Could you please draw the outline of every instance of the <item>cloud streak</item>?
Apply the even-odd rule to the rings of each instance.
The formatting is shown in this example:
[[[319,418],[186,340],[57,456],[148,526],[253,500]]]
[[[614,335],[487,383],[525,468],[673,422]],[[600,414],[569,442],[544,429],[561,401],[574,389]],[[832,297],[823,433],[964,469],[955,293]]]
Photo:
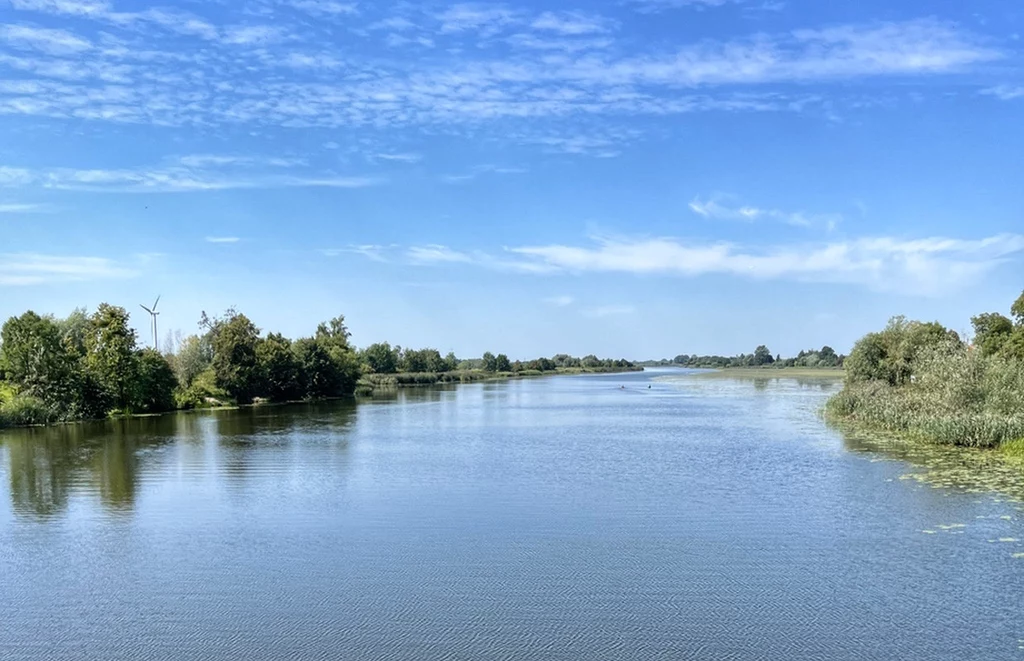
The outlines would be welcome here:
[[[54,168],[50,169],[6,168],[0,167],[0,187],[23,187],[34,186],[46,189],[76,191],[138,193],[143,192],[160,193],[193,192],[259,188],[318,187],[327,188],[361,188],[382,184],[383,180],[374,177],[337,175],[332,173],[308,172],[301,174],[284,174],[264,171],[266,167],[296,167],[304,162],[294,159],[263,159],[255,157],[196,155],[181,157],[176,164],[149,168],[121,169],[84,169]]]
[[[921,239],[863,238],[850,241],[800,245],[786,245],[753,249],[725,242],[711,243],[692,242],[671,238],[623,239],[599,239],[592,246],[546,245],[515,248],[509,252],[555,272],[578,273],[613,273],[694,277],[712,274],[721,274],[765,280],[780,279],[862,285],[877,290],[929,295],[938,295],[966,286],[1012,257],[1018,258],[1024,250],[1024,235],[1005,234],[976,240],[967,240],[937,237]]]
[[[818,226],[823,227],[831,231],[841,222],[842,216],[838,214],[807,214],[803,212],[788,212],[775,209],[767,209],[751,206],[729,207],[712,198],[704,200],[698,197],[689,203],[689,208],[695,213],[705,218],[750,222],[755,222],[765,220],[771,220],[798,227],[811,227]]]
[[[138,275],[138,271],[108,258],[77,256],[62,256],[33,253],[0,253],[0,286],[24,286],[96,280],[130,278]]]

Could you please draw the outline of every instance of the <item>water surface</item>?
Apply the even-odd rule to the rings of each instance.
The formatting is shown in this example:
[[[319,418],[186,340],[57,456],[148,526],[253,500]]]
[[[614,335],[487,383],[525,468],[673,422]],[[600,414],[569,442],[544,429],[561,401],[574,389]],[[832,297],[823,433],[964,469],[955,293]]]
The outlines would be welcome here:
[[[188,414],[0,434],[0,558],[0,658],[7,659],[374,659],[444,660],[625,659],[1024,659],[1024,512],[1018,500],[1024,473],[991,478],[983,466],[892,450],[864,438],[846,438],[823,424],[816,414],[837,383],[810,379],[699,379],[674,370],[640,374],[564,377],[403,392],[373,401]]]

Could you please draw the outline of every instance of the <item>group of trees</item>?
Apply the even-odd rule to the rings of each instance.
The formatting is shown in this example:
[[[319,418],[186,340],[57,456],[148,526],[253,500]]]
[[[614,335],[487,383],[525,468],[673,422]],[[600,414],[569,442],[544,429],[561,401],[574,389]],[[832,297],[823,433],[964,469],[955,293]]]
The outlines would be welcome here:
[[[350,335],[342,315],[319,325],[313,336],[292,340],[278,333],[264,334],[244,315],[230,308],[222,317],[212,318],[203,313],[200,323],[202,334],[184,338],[176,352],[168,355],[179,382],[178,404],[182,407],[198,406],[213,400],[229,399],[241,404],[247,404],[259,399],[278,402],[335,397],[353,393],[361,372],[359,360],[349,341]]]
[[[138,348],[136,333],[128,324],[129,316],[123,308],[102,303],[92,315],[78,309],[63,320],[30,312],[8,319],[0,331],[0,378],[8,384],[8,395],[3,403],[3,414],[18,423],[59,421],[95,417],[114,411],[159,412],[173,408],[177,380],[167,360],[156,350]]]
[[[511,361],[507,355],[502,353],[496,355],[489,351],[480,358],[472,359],[460,359],[450,352],[444,357],[435,349],[405,349],[385,343],[375,343],[358,352],[358,356],[365,374],[429,373],[438,374],[449,372],[477,370],[495,374],[506,373],[512,374],[529,371],[544,372],[568,369],[593,370],[602,369],[627,369],[635,367],[632,362],[621,359],[601,359],[593,355],[579,358],[560,353],[551,358],[543,357],[527,361]]]
[[[974,341],[966,341],[953,331],[936,322],[909,321],[903,317],[892,318],[884,330],[866,335],[857,342],[846,361],[846,383],[843,390],[829,401],[827,409],[833,417],[851,420],[894,431],[905,432],[950,444],[991,447],[1024,438],[1024,297],[1023,293],[1010,308],[1013,320],[997,313],[980,314],[972,319]]]
[[[78,309],[63,320],[30,312],[7,320],[0,332],[0,425],[44,423],[101,417],[113,413],[152,413],[226,403],[248,404],[258,400],[279,402],[322,399],[352,394],[362,374],[385,375],[404,373],[439,374],[468,371],[508,374],[575,368],[586,370],[633,368],[633,364],[624,360],[603,360],[591,355],[580,359],[563,354],[529,361],[511,361],[507,355],[488,352],[478,359],[460,360],[451,351],[444,357],[435,349],[410,349],[379,342],[358,351],[349,343],[350,334],[341,316],[319,325],[312,336],[293,340],[278,333],[263,333],[248,317],[231,308],[221,317],[201,316],[198,333],[179,339],[163,353],[139,346],[126,309],[103,303],[92,315]]]
[[[764,345],[760,345],[750,354],[742,354],[735,356],[701,355],[678,355],[670,361],[664,360],[656,364],[698,368],[762,367],[842,367],[845,357],[836,353],[830,346],[825,346],[818,350],[812,349],[800,352],[796,357],[784,358],[777,354],[773,356],[770,350]]]
[[[314,335],[294,341],[274,333],[265,335],[244,315],[232,310],[217,319],[202,314],[200,333],[183,339],[174,350],[164,354],[152,349],[138,347],[137,332],[129,326],[129,315],[123,308],[103,303],[91,316],[81,309],[62,319],[27,312],[4,323],[0,336],[0,425],[41,423],[92,418],[118,412],[151,413],[231,401],[247,405],[258,398],[274,401],[327,398],[353,393],[361,368],[342,316],[319,325]]]

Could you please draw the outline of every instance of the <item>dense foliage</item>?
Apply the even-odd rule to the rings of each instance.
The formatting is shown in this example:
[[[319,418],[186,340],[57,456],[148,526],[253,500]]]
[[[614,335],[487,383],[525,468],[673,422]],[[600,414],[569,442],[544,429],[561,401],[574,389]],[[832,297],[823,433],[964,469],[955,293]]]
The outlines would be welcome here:
[[[830,417],[955,445],[986,447],[1018,445],[1024,437],[1024,293],[1010,309],[1015,321],[993,312],[973,317],[974,339],[970,344],[939,324],[908,321],[901,317],[894,318],[883,331],[869,334],[858,341],[846,362],[846,382],[842,391],[829,401],[827,411]]]
[[[488,352],[480,359],[460,360],[452,353],[443,356],[435,349],[408,349],[379,342],[357,352],[349,342],[350,334],[341,315],[318,326],[313,336],[292,340],[277,333],[264,334],[248,317],[231,308],[221,317],[200,316],[199,333],[178,339],[166,353],[139,347],[136,333],[129,325],[129,314],[123,308],[102,303],[92,315],[77,309],[64,320],[29,312],[7,320],[0,332],[0,427],[70,421],[123,413],[156,413],[170,410],[264,401],[279,402],[332,398],[352,394],[365,373],[369,387],[467,381],[513,375],[525,376],[560,370],[598,371],[632,369],[634,364],[623,360],[602,360],[592,355],[579,359],[564,354],[522,362]]]

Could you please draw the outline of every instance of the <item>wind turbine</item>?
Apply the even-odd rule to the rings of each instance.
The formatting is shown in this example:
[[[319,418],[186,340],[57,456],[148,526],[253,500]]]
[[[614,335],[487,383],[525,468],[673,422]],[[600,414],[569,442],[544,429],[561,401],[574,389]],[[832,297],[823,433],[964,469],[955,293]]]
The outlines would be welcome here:
[[[152,322],[153,342],[154,349],[158,350],[157,317],[158,313],[156,309],[160,299],[160,295],[159,294],[151,309],[141,304],[139,305],[151,315]]]

